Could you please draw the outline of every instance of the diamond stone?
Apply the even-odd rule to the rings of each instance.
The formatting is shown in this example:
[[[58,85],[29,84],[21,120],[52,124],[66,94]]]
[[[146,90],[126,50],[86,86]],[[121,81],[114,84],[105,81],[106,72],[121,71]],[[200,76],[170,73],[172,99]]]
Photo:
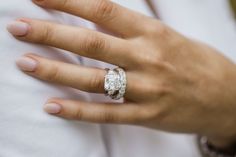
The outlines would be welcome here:
[[[120,68],[116,68],[115,70],[117,71],[120,77],[120,81],[119,79],[120,84],[121,84],[119,89],[119,93],[112,98],[117,100],[123,97],[126,91],[126,87],[127,83],[126,78],[126,74],[124,70]]]
[[[117,74],[118,73],[112,70],[109,70],[106,76],[105,77],[105,82],[104,86],[105,90],[106,90],[110,93],[108,94],[113,94],[118,90],[120,89],[121,85],[119,79],[120,81],[120,76]]]
[[[126,74],[124,70],[123,69],[118,67],[112,70],[108,69],[105,70],[107,70],[107,74],[105,76],[104,89],[107,95],[111,97],[113,99],[117,100],[123,97],[126,91],[127,82],[126,78]]]

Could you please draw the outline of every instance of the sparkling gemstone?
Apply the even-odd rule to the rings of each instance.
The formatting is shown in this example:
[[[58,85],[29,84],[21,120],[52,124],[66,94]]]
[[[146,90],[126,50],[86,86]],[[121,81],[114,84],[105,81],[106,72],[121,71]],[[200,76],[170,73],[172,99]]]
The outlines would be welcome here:
[[[120,68],[115,68],[117,69],[110,70],[108,69],[106,76],[105,74],[105,79],[104,88],[106,92],[106,94],[112,98],[113,99],[117,100],[123,97],[126,91],[127,82],[126,79],[126,75],[124,70]]]
[[[120,77],[116,72],[112,71],[109,71],[105,78],[105,86],[104,86],[106,90],[110,91],[114,91],[119,90],[119,88],[121,87],[120,80],[119,82],[120,78]]]

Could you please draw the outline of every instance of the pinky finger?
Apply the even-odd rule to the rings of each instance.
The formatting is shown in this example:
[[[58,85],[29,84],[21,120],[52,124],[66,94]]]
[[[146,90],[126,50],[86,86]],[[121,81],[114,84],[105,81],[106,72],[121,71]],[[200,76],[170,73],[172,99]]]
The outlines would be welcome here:
[[[64,100],[56,98],[50,100],[45,104],[44,109],[47,113],[64,118],[68,119],[84,121],[98,123],[104,123],[125,124],[134,124],[146,119],[148,115],[147,116],[147,112],[142,112],[144,111],[141,106],[133,104],[116,104],[96,103],[84,102],[72,100]]]

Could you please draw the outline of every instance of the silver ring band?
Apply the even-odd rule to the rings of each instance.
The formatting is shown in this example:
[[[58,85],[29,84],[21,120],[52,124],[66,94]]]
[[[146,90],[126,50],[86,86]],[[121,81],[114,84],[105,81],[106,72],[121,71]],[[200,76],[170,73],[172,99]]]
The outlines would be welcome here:
[[[119,68],[116,68],[115,71],[117,71],[120,77],[119,80],[120,78],[120,88],[118,94],[116,95],[115,96],[113,99],[118,100],[124,97],[126,90],[127,82],[126,75],[125,71],[121,68],[117,67]]]

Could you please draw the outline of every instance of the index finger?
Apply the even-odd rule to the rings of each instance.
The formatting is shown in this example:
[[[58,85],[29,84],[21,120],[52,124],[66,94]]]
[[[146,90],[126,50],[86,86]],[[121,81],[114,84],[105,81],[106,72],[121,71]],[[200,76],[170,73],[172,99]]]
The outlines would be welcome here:
[[[143,21],[144,19],[144,15],[128,9],[112,2],[109,0],[33,0],[35,3],[43,7],[50,8],[66,12],[74,15],[79,16],[88,20],[96,23],[100,25],[113,32],[117,33],[122,36],[127,37],[139,35],[143,30],[145,26]]]

